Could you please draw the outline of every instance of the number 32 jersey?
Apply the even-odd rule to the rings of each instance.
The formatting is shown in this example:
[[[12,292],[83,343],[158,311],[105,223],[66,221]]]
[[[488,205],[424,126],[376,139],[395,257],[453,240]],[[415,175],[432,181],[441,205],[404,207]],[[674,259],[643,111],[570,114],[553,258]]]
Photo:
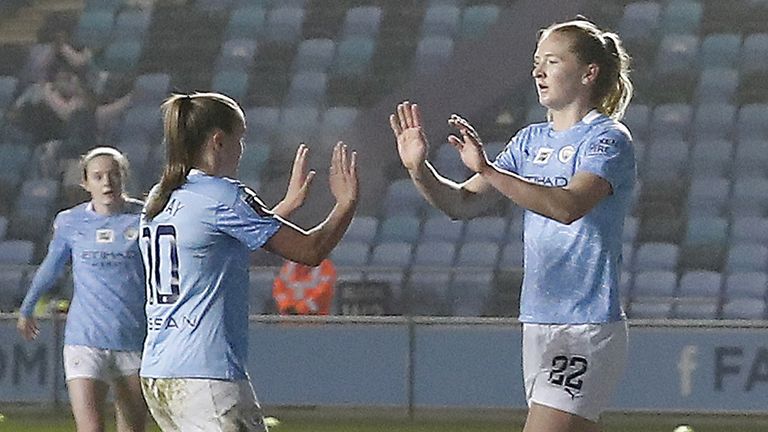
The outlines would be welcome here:
[[[165,208],[151,220],[142,217],[140,228],[140,245],[147,276],[147,331],[140,375],[144,377],[159,378],[201,378],[230,380],[245,379],[248,346],[248,278],[249,252],[262,247],[281,226],[281,221],[270,213],[252,191],[236,180],[211,176],[193,168],[184,185],[173,191]]]

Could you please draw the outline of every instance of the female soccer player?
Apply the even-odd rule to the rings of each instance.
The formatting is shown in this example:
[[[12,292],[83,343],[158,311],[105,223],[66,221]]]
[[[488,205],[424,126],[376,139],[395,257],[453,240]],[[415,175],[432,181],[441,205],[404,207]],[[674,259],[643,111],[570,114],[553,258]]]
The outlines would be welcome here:
[[[635,180],[635,166],[630,134],[620,121],[632,95],[632,85],[628,77],[628,57],[616,34],[605,32],[586,20],[579,19],[553,25],[542,32],[533,59],[533,75],[541,104],[548,109],[548,121],[522,128],[492,163],[488,161],[476,130],[464,119],[453,114],[448,123],[457,128],[460,136],[449,136],[449,142],[456,147],[464,164],[476,174],[460,185],[439,175],[426,158],[428,148],[417,105],[404,101],[390,118],[400,157],[418,189],[428,201],[454,218],[473,218],[488,206],[491,197],[505,197],[525,209],[525,246],[524,278],[519,318],[523,323],[523,370],[529,410],[524,432],[599,431],[598,418],[608,402],[626,362],[627,339],[626,326],[619,299],[621,235]]]
[[[145,331],[144,304],[144,272],[137,243],[141,202],[123,195],[123,186],[128,170],[128,161],[119,151],[108,147],[98,147],[82,156],[82,186],[91,195],[91,200],[59,213],[54,220],[54,231],[47,255],[39,267],[21,307],[17,328],[28,341],[38,335],[38,327],[32,312],[41,295],[50,290],[71,258],[74,292],[65,327],[64,366],[70,400],[78,431],[104,431],[104,409],[110,384],[114,393],[118,431],[144,431],[147,411],[142,395],[138,373]]]
[[[290,260],[314,266],[322,262],[342,237],[355,211],[358,191],[355,157],[340,142],[334,149],[329,173],[330,189],[337,202],[324,221],[307,232],[267,210],[253,191],[236,180],[246,124],[243,112],[235,101],[218,93],[175,94],[162,104],[167,160],[162,178],[150,193],[141,222],[140,244],[147,271],[147,306],[148,332],[144,348],[141,372],[143,390],[152,415],[164,431],[265,431],[262,413],[246,371],[248,340],[247,294],[248,286],[248,253],[262,247]]]

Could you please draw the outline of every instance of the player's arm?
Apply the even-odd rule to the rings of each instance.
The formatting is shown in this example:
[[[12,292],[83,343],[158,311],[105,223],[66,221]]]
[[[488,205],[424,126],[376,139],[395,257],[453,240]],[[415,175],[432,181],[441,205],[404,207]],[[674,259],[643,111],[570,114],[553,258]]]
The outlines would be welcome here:
[[[396,138],[398,153],[403,164],[419,192],[430,204],[439,209],[454,219],[468,219],[479,215],[489,207],[493,202],[494,195],[499,198],[497,194],[483,177],[476,175],[460,184],[442,176],[436,170],[426,159],[428,151],[428,143],[424,130],[418,105],[404,102],[397,106],[397,111],[390,116],[390,125]]]
[[[353,151],[349,156],[346,147],[341,142],[334,147],[329,175],[330,187],[336,201],[334,206],[324,221],[309,230],[302,229],[286,220],[275,234],[267,242],[264,248],[289,260],[312,266],[317,266],[327,257],[343,236],[350,223],[356,209],[358,198],[358,180],[356,166],[356,155]]]
[[[38,266],[28,291],[22,303],[17,324],[17,328],[23,337],[27,340],[35,339],[40,331],[33,316],[34,308],[40,297],[51,290],[57,280],[62,274],[71,253],[70,248],[62,232],[64,228],[56,221],[54,225],[54,235],[49,245],[47,254],[42,263]]]
[[[604,198],[612,193],[612,186],[607,180],[591,172],[581,171],[575,174],[568,185],[564,187],[548,187],[530,182],[516,174],[499,169],[488,161],[481,141],[476,131],[464,118],[454,115],[449,122],[460,131],[461,138],[451,135],[448,140],[458,151],[464,164],[500,193],[522,207],[564,224],[569,224],[583,217]]]
[[[302,143],[297,150],[295,158],[293,163],[288,186],[285,196],[271,211],[275,214],[283,218],[287,218],[297,209],[302,206],[308,194],[310,184],[315,175],[315,171],[307,171],[307,165],[308,147]]]

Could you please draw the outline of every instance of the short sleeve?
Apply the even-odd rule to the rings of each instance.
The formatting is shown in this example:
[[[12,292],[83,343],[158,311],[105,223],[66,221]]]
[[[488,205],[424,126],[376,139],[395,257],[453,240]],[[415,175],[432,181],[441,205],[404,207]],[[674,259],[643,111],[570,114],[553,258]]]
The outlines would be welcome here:
[[[510,140],[505,147],[496,157],[493,163],[493,165],[497,168],[505,171],[517,173],[519,170],[519,150],[520,132],[510,139]]]
[[[613,129],[600,134],[579,148],[579,155],[576,165],[576,172],[583,171],[592,173],[608,181],[614,190],[615,189],[633,181],[635,169],[634,151],[630,140],[627,134],[619,130]]]
[[[232,206],[223,206],[217,213],[216,225],[218,229],[237,239],[253,251],[262,247],[278,230],[282,225],[281,220],[268,210],[252,189],[240,184],[237,192],[237,196]]]

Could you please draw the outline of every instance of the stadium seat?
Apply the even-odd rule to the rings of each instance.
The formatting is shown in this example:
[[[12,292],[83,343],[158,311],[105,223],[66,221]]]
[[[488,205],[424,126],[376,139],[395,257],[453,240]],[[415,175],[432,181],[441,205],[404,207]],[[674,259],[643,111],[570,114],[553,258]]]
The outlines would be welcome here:
[[[727,273],[748,272],[764,272],[768,271],[768,247],[760,244],[752,243],[739,243],[732,244],[728,251],[726,266]]]
[[[424,74],[434,73],[441,70],[448,62],[453,53],[454,43],[451,38],[443,36],[427,36],[418,42],[414,62],[414,66],[417,73]]]
[[[20,304],[27,287],[23,285],[24,275],[21,269],[5,267],[0,273],[0,312],[8,313],[18,308]]]
[[[461,38],[479,39],[483,37],[491,26],[495,23],[499,15],[500,11],[499,6],[492,4],[481,4],[466,7],[463,12],[461,20],[460,35]]]
[[[246,73],[253,67],[255,58],[258,51],[258,45],[256,40],[248,39],[230,39],[225,42],[221,49],[216,63],[215,70],[217,73],[222,71],[229,70],[241,71]]]
[[[110,39],[114,20],[113,11],[107,10],[94,10],[92,11],[86,11],[81,14],[75,32],[75,38],[76,42],[85,46],[98,47],[105,46]]]
[[[689,219],[684,241],[686,245],[721,245],[726,243],[727,238],[728,224],[725,218],[714,216],[694,216]]]
[[[656,60],[656,72],[662,74],[678,73],[689,74],[696,71],[697,61],[696,62],[699,44],[699,40],[697,36],[693,34],[671,34],[663,37],[660,44],[658,54]]]
[[[241,100],[246,97],[248,90],[248,75],[245,71],[229,70],[225,70],[219,72],[214,75],[212,83],[212,89],[215,91],[220,92],[236,100]]]
[[[281,112],[280,127],[279,131],[281,138],[281,142],[284,148],[294,149],[300,142],[311,143],[319,127],[319,109],[312,107],[287,107]]]
[[[18,81],[17,77],[7,76],[0,76],[0,114],[4,114],[7,107],[13,103],[13,99],[17,85]]]
[[[489,271],[488,272],[468,273],[460,273],[456,274],[450,284],[448,296],[453,316],[480,316],[484,314],[485,305],[489,298],[493,287],[493,273]]]
[[[504,242],[507,237],[507,227],[509,222],[505,217],[491,216],[480,217],[474,218],[466,222],[464,234],[463,238],[464,242],[474,242],[485,241],[500,244]]]
[[[740,69],[743,74],[747,74],[762,73],[768,71],[768,33],[752,33],[745,37],[741,51],[740,62]]]
[[[737,177],[734,181],[730,204],[733,214],[743,216],[750,216],[765,215],[767,203],[764,199],[768,194],[768,178],[748,175],[741,177]]]
[[[151,18],[151,12],[134,9],[127,9],[120,12],[117,16],[112,32],[112,37],[118,39],[141,40],[144,36],[149,26]]]
[[[265,37],[270,41],[274,41],[286,43],[293,43],[300,38],[305,14],[304,9],[300,7],[280,6],[270,11],[267,18],[267,30]]]
[[[674,317],[678,319],[707,320],[711,320],[718,319],[718,305],[717,300],[700,301],[692,302],[686,302],[682,299],[677,304],[675,308]]]
[[[367,267],[364,273],[365,280],[376,283],[384,283],[389,287],[391,298],[391,304],[394,310],[392,312],[397,315],[402,314],[405,308],[403,304],[405,300],[402,295],[404,282],[405,276],[404,278],[405,273],[401,271],[388,271],[384,270],[380,271],[370,267]]]
[[[690,105],[682,103],[671,103],[667,104],[662,104],[655,107],[652,114],[650,135],[654,145],[660,138],[666,141],[681,140],[686,137],[690,126],[692,115],[692,109]]]
[[[623,121],[630,130],[634,138],[644,139],[648,136],[649,122],[651,114],[651,110],[647,105],[632,103],[627,110]]]
[[[486,241],[474,241],[470,242],[465,242],[460,248],[457,255],[456,262],[456,267],[480,267],[495,268],[498,259],[500,248],[496,242]]]
[[[750,320],[761,320],[765,319],[765,303],[762,301],[756,301],[755,299],[743,298],[738,298],[727,301],[723,306],[722,315],[722,319]]]
[[[394,215],[386,218],[381,222],[378,237],[378,243],[397,242],[405,242],[413,244],[418,240],[420,232],[420,218],[410,215]]]
[[[131,104],[134,106],[149,106],[154,109],[169,95],[170,83],[170,75],[166,73],[149,73],[138,76],[134,82],[133,89],[133,94],[131,98]]]
[[[423,267],[431,267],[450,268],[453,264],[456,252],[456,244],[446,241],[436,240],[434,241],[422,241],[417,244],[416,247],[412,264],[414,268]]]
[[[341,33],[342,38],[347,38],[353,36],[374,37],[378,34],[383,14],[381,8],[375,5],[363,6],[349,8],[346,12]]]
[[[522,268],[523,264],[524,248],[522,241],[515,242],[511,242],[505,245],[502,251],[499,263],[498,265],[500,269],[511,269]]]
[[[672,138],[668,139],[656,138],[648,151],[646,169],[640,173],[645,178],[652,178],[659,181],[664,181],[683,176],[687,172],[689,160],[689,144],[681,138]]]
[[[737,115],[736,130],[736,138],[739,142],[751,139],[768,139],[768,104],[761,103],[745,104],[740,107]]]
[[[747,175],[764,176],[768,169],[768,152],[766,152],[766,141],[763,139],[748,139],[738,143],[733,164],[733,168],[734,172],[741,176]]]
[[[401,179],[393,181],[388,187],[383,206],[386,215],[401,214],[410,214],[419,215],[424,207],[426,207],[426,202],[414,186],[412,181],[409,179]]]
[[[407,299],[408,312],[412,315],[418,315],[422,316],[429,315],[446,315],[449,313],[448,302],[448,292],[451,275],[445,272],[423,271],[413,271],[408,279],[407,286],[405,294]]]
[[[34,242],[27,240],[5,240],[0,242],[0,264],[31,264],[32,262],[34,249]]]
[[[372,243],[377,234],[379,223],[378,218],[371,216],[366,216],[358,215],[353,217],[349,227],[343,238],[343,242],[350,241],[356,241],[368,243]]]
[[[696,100],[700,103],[733,103],[739,84],[739,75],[737,69],[716,66],[709,68],[703,70],[696,88]]]
[[[444,5],[435,5],[427,7],[422,24],[421,36],[446,36],[450,38],[456,35],[459,26],[461,11],[458,6]]]
[[[633,258],[635,272],[636,271],[666,270],[673,271],[677,268],[679,249],[677,245],[669,243],[650,242],[640,244]]]
[[[645,40],[653,40],[656,32],[660,25],[661,7],[658,1],[636,1],[626,5],[624,9],[623,14],[618,24],[618,30],[624,39],[629,43]]]
[[[733,33],[713,33],[705,36],[702,42],[698,58],[701,67],[705,68],[715,66],[719,67],[732,68],[738,66],[739,54],[741,50],[742,38],[741,34]]]
[[[330,39],[310,39],[302,41],[299,45],[297,53],[293,63],[293,70],[297,71],[316,72],[325,72],[332,63],[336,49],[336,43]]]
[[[457,243],[462,235],[465,222],[453,220],[445,215],[437,215],[426,219],[423,224],[421,240],[424,241],[435,241],[433,240],[452,242]]]
[[[268,136],[276,131],[279,126],[280,116],[280,112],[279,108],[259,106],[246,110],[246,115],[248,126],[247,134],[257,131],[264,136]]]
[[[721,286],[723,281],[723,277],[721,273],[712,271],[694,270],[683,273],[680,279],[678,293],[678,297],[695,298],[700,298],[719,299],[721,292]]]
[[[692,177],[687,202],[687,211],[689,216],[717,216],[723,213],[728,202],[728,198],[730,190],[730,181],[725,178],[703,175],[703,177]]]
[[[665,319],[671,317],[672,305],[670,301],[655,302],[651,301],[632,301],[630,304],[630,308],[628,314],[629,318],[634,319]]]
[[[736,114],[736,106],[723,102],[711,102],[700,104],[696,107],[694,116],[693,131],[694,138],[697,140],[704,139],[727,139],[731,138],[735,122]]]
[[[240,39],[245,39],[254,40],[264,33],[266,24],[266,13],[263,7],[257,6],[247,6],[234,9],[231,13],[230,19],[225,30],[225,40]]]
[[[724,176],[730,173],[733,155],[735,150],[735,145],[732,140],[716,139],[699,139],[691,149],[690,158],[690,169],[694,178],[698,175],[705,177],[712,176]],[[729,186],[731,181],[728,181]]]
[[[768,218],[760,216],[740,216],[734,218],[731,224],[730,237],[731,244],[738,243],[746,243],[757,242],[761,244],[768,244]]]
[[[664,9],[661,15],[661,33],[668,34],[678,33],[683,34],[697,34],[699,30],[704,12],[703,7],[698,1],[692,0],[671,0]]]
[[[347,266],[362,267],[368,264],[369,254],[369,243],[358,241],[350,240],[341,242],[333,251],[331,255],[332,261],[338,266]]]
[[[320,135],[321,141],[324,146],[329,146],[333,145],[353,126],[359,115],[359,110],[354,107],[337,106],[329,108],[323,113],[320,125]]]
[[[287,96],[287,106],[319,106],[324,104],[328,84],[327,75],[323,72],[298,72],[291,79]]]
[[[137,66],[142,47],[142,42],[134,40],[119,40],[108,45],[104,53],[102,63],[102,67],[110,72],[127,73],[133,72]]]
[[[410,243],[401,242],[395,243],[381,243],[373,247],[371,254],[370,266],[377,267],[388,267],[400,269],[404,269],[410,266],[413,247]]]
[[[355,76],[362,76],[368,71],[374,52],[374,40],[368,37],[363,37],[357,36],[341,40],[338,45],[336,57],[332,66],[332,70],[335,75],[344,77]]]
[[[642,271],[635,273],[631,295],[633,302],[636,300],[647,300],[659,301],[672,299],[675,293],[675,288],[677,284],[677,276],[673,271],[661,270],[652,270],[650,271]]]
[[[732,273],[726,276],[724,290],[724,295],[727,300],[739,298],[747,298],[764,300],[766,296],[766,288],[768,288],[768,275],[764,272],[740,272],[736,273]]]

